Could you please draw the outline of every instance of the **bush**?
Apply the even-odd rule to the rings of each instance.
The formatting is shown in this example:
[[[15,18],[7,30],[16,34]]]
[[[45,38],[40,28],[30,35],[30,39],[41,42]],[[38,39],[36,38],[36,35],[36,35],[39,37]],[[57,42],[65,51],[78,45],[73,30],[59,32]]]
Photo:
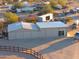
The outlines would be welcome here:
[[[7,22],[11,23],[18,22],[19,21],[19,17],[14,13],[8,12],[4,14],[6,19],[7,19]]]

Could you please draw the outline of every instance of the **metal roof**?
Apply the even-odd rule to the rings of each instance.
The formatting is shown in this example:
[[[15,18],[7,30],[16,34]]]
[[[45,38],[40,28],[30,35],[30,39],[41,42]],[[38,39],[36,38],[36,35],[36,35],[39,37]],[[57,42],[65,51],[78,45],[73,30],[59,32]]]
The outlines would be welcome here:
[[[63,27],[67,27],[67,25],[62,22],[58,21],[54,22],[38,22],[36,23],[39,28],[52,28]]]
[[[29,29],[34,30],[38,30],[37,26],[35,24],[31,23],[22,22],[18,22],[16,23],[15,23],[8,25],[8,32],[17,30],[22,29]]]
[[[8,32],[17,30],[22,29],[37,30],[38,30],[42,28],[54,28],[61,27],[59,28],[63,27],[67,27],[67,25],[62,22],[58,21],[55,22],[37,22],[36,24],[32,23],[23,22],[19,22],[8,25]]]
[[[20,10],[24,11],[31,11],[36,7],[25,7]]]

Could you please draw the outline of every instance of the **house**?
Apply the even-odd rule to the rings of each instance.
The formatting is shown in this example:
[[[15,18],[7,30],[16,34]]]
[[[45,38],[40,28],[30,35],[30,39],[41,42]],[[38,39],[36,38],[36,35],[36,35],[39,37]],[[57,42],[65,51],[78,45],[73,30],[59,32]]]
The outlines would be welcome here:
[[[63,8],[60,4],[56,4],[58,5],[54,6],[55,9],[59,9],[59,10]]]
[[[38,17],[37,21],[40,22],[45,22],[51,20],[53,21],[54,19],[53,18],[53,14],[51,13],[47,13],[49,14],[39,15],[38,15],[37,19]]]
[[[59,21],[55,22],[38,22],[35,24],[32,23],[20,22],[8,25],[8,36],[9,40],[18,39],[44,39],[58,37],[65,37],[67,34],[67,25]]]
[[[25,7],[21,9],[23,10],[22,11],[26,12],[31,11],[33,11],[35,7]]]
[[[22,12],[23,11],[19,8],[17,8],[16,11],[18,13]]]
[[[36,8],[34,7],[27,7],[29,6],[25,7],[19,8],[16,9],[17,13],[24,12],[30,12],[34,10]]]

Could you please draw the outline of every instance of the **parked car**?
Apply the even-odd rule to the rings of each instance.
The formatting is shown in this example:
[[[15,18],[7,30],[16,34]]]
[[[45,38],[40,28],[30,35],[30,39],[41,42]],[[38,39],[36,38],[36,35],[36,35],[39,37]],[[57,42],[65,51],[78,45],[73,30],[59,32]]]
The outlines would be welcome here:
[[[75,36],[74,37],[75,40],[79,40],[79,32],[76,32]]]

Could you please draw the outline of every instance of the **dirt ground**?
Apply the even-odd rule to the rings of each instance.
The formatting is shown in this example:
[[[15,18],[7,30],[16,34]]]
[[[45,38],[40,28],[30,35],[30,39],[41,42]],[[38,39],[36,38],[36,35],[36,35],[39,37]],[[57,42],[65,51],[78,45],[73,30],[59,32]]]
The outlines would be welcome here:
[[[34,39],[30,40],[32,39],[28,40],[8,40],[10,41],[4,40],[0,40],[0,45],[3,45],[16,46],[29,48],[33,48],[32,49],[37,51],[41,53],[44,57],[46,59],[79,59],[78,55],[79,57],[79,41],[76,41],[71,38],[64,38],[56,39],[52,38],[54,39],[36,39],[32,40]],[[10,54],[7,52],[3,53],[1,50],[0,54],[0,58],[1,57],[5,58],[3,56],[7,57],[6,56],[7,53],[8,59],[14,58],[12,59],[17,59],[15,58],[19,59],[22,58],[20,59],[24,59],[25,55],[20,56],[22,55],[19,54],[18,56],[16,53],[12,53]]]

